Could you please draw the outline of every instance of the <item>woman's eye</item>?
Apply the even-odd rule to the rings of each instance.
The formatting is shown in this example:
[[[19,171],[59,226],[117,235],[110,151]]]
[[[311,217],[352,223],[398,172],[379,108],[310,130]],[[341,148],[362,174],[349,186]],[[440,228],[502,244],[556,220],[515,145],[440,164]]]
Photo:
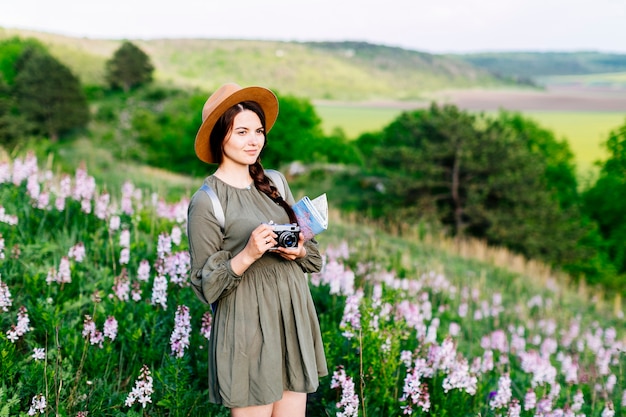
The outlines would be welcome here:
[[[263,129],[259,129],[255,132],[258,134],[264,134],[264,130]]]

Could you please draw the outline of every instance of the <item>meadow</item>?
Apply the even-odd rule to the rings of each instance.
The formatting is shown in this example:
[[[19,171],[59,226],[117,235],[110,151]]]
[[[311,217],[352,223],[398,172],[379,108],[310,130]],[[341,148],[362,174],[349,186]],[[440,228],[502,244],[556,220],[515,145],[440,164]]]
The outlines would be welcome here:
[[[400,233],[386,233],[383,228],[333,213],[330,229],[318,237],[325,258],[322,272],[310,275],[310,286],[320,318],[330,374],[322,379],[318,392],[309,396],[310,416],[573,416],[614,417],[626,413],[626,339],[623,304],[538,265],[507,255],[505,251],[456,243],[409,226]],[[72,172],[59,172],[30,155],[0,159],[0,416],[54,415],[65,416],[227,416],[227,411],[206,403],[207,346],[211,323],[211,311],[194,296],[188,284],[189,261],[185,237],[188,194],[167,198],[127,181],[120,187],[96,181],[85,165],[77,165]]]

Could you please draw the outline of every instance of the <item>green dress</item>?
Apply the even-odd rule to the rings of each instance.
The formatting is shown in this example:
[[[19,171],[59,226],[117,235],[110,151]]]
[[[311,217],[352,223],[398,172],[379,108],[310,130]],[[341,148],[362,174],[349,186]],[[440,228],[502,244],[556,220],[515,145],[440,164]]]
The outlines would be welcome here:
[[[323,264],[317,243],[313,240],[305,243],[308,256],[291,262],[269,251],[247,269],[241,276],[234,273],[230,266],[230,259],[244,248],[252,231],[261,223],[272,221],[277,224],[290,223],[283,208],[253,186],[242,189],[233,187],[210,175],[204,180],[216,193],[223,207],[226,220],[223,233],[215,217],[211,201],[204,191],[197,191],[191,199],[188,211],[188,232],[191,260],[191,285],[201,301],[212,304],[217,301],[209,343],[209,401],[231,408],[270,404],[281,399],[284,390],[307,393],[317,391],[320,377],[328,374],[319,324],[305,272],[318,272]],[[281,174],[285,187],[285,200],[292,205],[294,199],[284,178]]]

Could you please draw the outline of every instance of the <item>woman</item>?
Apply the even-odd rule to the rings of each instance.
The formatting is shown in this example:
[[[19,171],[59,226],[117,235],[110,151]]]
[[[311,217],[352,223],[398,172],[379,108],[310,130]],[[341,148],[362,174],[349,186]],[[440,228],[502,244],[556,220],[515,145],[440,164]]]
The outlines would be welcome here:
[[[288,224],[297,221],[290,205],[295,202],[283,175],[277,176],[284,184],[274,184],[265,173],[260,162],[260,154],[266,144],[266,133],[270,130],[278,115],[278,100],[270,90],[260,87],[243,88],[235,84],[226,84],[209,97],[202,111],[203,122],[195,139],[195,153],[204,162],[217,164],[217,170],[203,181],[216,195],[224,213],[224,225],[215,214],[216,205],[207,192],[199,191],[192,197],[188,213],[188,232],[191,260],[191,283],[196,295],[214,308],[214,319],[209,344],[209,400],[230,407],[232,416],[292,417],[305,415],[307,393],[314,392],[318,386],[318,377],[328,374],[319,324],[304,272],[318,272],[323,262],[315,240],[305,241],[300,233],[297,248],[276,247],[277,237],[272,224]],[[280,195],[279,189],[285,189],[285,195]]]

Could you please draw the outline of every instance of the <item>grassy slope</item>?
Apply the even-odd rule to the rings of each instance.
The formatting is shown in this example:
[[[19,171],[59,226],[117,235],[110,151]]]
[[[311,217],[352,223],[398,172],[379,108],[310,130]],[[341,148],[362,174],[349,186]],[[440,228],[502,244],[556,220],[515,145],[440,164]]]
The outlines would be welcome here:
[[[282,93],[317,99],[350,100],[387,99],[402,100],[419,98],[423,92],[446,88],[503,86],[503,82],[489,75],[487,71],[475,67],[458,59],[406,50],[361,43],[309,43],[238,40],[186,39],[164,39],[160,40],[132,40],[150,56],[156,68],[156,78],[163,81],[210,90],[226,82],[235,81],[243,85],[256,84],[266,85]],[[0,29],[0,39],[13,36],[38,38],[49,47],[53,54],[69,66],[86,83],[101,83],[104,64],[122,41],[78,38],[20,30]]]

